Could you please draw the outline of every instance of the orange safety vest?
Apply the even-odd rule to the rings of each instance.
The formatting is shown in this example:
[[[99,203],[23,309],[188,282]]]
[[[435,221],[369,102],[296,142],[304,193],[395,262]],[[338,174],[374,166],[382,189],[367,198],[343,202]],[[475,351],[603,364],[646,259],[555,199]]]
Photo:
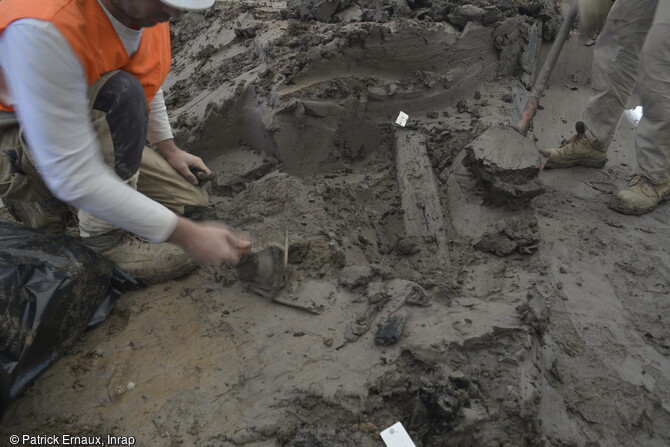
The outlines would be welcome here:
[[[53,23],[67,41],[83,66],[89,85],[95,82],[104,74],[113,70],[122,70],[135,76],[142,84],[147,102],[151,101],[161,86],[170,69],[171,55],[169,23],[163,23],[144,29],[138,50],[132,59],[128,55],[111,22],[97,0],[0,0],[0,35],[14,21],[25,18],[32,18]],[[0,110],[13,111],[11,105],[0,103]]]

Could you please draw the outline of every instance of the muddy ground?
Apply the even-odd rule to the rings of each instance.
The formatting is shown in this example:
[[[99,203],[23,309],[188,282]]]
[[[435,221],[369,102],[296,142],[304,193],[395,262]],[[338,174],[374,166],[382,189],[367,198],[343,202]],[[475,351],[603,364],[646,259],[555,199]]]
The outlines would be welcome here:
[[[670,221],[668,204],[643,217],[620,216],[605,205],[636,167],[632,143],[634,114],[623,119],[605,168],[544,171],[538,176],[546,191],[524,206],[498,205],[468,167],[466,146],[491,125],[516,123],[535,73],[560,22],[560,9],[550,1],[330,0],[280,2],[219,2],[205,14],[189,14],[174,26],[175,67],[165,87],[180,144],[203,156],[218,177],[210,188],[214,212],[221,220],[260,239],[273,240],[288,226],[290,236],[289,283],[276,303],[251,292],[230,267],[202,268],[185,278],[124,295],[107,321],[90,331],[13,404],[0,427],[0,433],[67,433],[135,436],[141,446],[382,446],[379,431],[401,420],[418,446],[670,446],[670,257],[665,233]],[[591,43],[574,33],[561,56],[529,139],[542,148],[569,137],[589,95]],[[410,116],[406,128],[393,124],[401,110]],[[406,148],[415,148],[416,158],[397,163]],[[442,212],[429,214],[431,190]],[[407,193],[423,196],[419,211]],[[420,170],[421,152],[426,154],[429,169]],[[425,227],[410,218],[423,215]]]

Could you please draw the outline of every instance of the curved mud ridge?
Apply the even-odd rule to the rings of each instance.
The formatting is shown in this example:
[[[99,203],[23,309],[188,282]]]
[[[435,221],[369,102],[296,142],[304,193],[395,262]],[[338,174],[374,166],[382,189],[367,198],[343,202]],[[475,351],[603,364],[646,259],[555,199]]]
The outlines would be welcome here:
[[[383,144],[384,137],[391,138],[389,126],[402,110],[416,120],[432,116],[437,127],[452,128],[450,116],[455,104],[474,95],[482,85],[509,71],[507,58],[517,58],[534,49],[522,41],[532,28],[519,19],[508,19],[497,28],[470,21],[461,31],[449,23],[402,21],[384,23],[360,23],[344,25],[292,22],[288,25],[264,28],[245,15],[245,26],[254,28],[254,37],[246,40],[246,53],[231,48],[244,46],[231,32],[229,42],[222,43],[202,66],[216,72],[214,63],[228,66],[241,56],[252,54],[254,69],[240,74],[240,80],[230,87],[220,86],[181,108],[185,114],[202,115],[205,120],[202,128],[186,133],[196,140],[191,143],[206,153],[220,141],[233,146],[243,142],[256,149],[280,157],[286,169],[297,172],[330,169],[341,155],[354,160],[363,158]],[[509,108],[509,98],[503,94],[493,99],[499,108]],[[498,53],[507,51],[503,64]],[[180,89],[170,95],[183,96]],[[516,32],[509,35],[509,26]],[[468,116],[467,128],[472,127]],[[228,59],[226,53],[236,54]],[[250,69],[246,63],[241,68]],[[207,108],[201,109],[206,100]]]

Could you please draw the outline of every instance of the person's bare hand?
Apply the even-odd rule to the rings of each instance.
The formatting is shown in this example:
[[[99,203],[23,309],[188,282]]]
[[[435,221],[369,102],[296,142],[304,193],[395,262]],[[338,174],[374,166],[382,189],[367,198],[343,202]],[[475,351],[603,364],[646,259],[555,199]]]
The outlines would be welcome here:
[[[184,218],[179,218],[178,224],[168,241],[179,246],[189,255],[202,265],[220,265],[226,263],[237,265],[242,252],[247,251],[250,247],[249,241],[237,235],[225,226],[214,222],[196,223]]]
[[[191,172],[189,168],[195,168],[203,171],[207,174],[211,174],[210,170],[205,164],[202,159],[179,148],[175,143],[173,139],[165,140],[157,144],[158,150],[173,168],[180,173],[191,183],[195,185],[199,184],[199,181],[195,175]]]

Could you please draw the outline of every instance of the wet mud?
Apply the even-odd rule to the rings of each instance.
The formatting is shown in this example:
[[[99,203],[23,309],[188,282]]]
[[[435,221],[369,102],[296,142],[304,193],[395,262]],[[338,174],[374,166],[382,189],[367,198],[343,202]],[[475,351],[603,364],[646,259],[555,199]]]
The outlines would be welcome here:
[[[142,446],[383,446],[378,432],[401,420],[417,446],[670,446],[670,257],[664,236],[670,217],[668,205],[638,219],[608,211],[605,202],[633,169],[632,123],[622,122],[606,168],[541,172],[524,156],[483,167],[467,149],[489,128],[515,123],[535,73],[560,22],[560,8],[553,1],[293,0],[286,2],[219,2],[205,14],[189,14],[173,27],[174,68],[165,89],[179,143],[203,157],[215,174],[210,186],[213,214],[232,227],[267,240],[289,228],[287,283],[273,299],[252,293],[233,267],[203,268],[182,279],[124,295],[108,320],[87,334],[13,405],[0,426],[0,435],[19,432],[133,435]],[[588,72],[592,48],[574,35],[560,59],[529,138],[533,144],[549,146],[568,136],[589,95]],[[517,207],[490,187],[497,179],[510,186],[538,180],[544,190]],[[394,125],[400,110],[410,115],[405,128]]]

